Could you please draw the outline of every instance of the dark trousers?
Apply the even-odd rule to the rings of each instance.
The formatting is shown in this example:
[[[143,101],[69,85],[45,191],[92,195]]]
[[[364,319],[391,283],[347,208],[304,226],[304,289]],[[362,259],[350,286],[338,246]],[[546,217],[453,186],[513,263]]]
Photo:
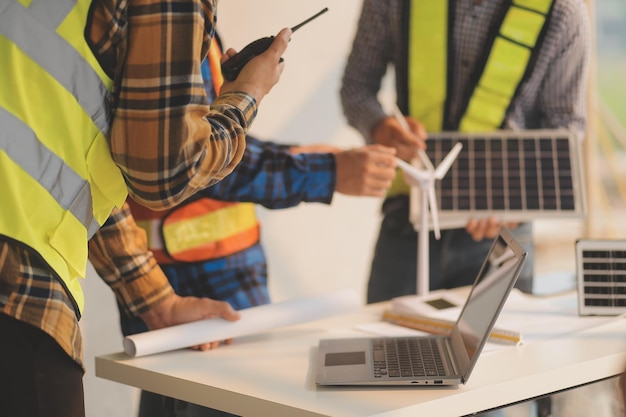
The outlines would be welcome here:
[[[384,216],[376,244],[368,283],[367,302],[371,303],[388,300],[394,297],[416,294],[418,235],[409,220],[409,198],[397,197],[384,202]],[[440,241],[436,239],[431,231],[429,238],[429,290],[452,288],[469,285],[473,283],[494,240],[486,239],[476,243],[464,229],[442,230]],[[529,253],[526,263],[517,281],[516,287],[525,292],[532,292],[532,285],[534,249],[532,237],[532,224],[526,223],[512,230],[513,234]]]
[[[146,391],[142,391],[141,394],[140,404],[138,417],[237,417],[232,414],[201,406]]]
[[[39,329],[0,313],[0,415],[9,417],[85,417],[83,382],[83,369],[67,355],[51,337]]]

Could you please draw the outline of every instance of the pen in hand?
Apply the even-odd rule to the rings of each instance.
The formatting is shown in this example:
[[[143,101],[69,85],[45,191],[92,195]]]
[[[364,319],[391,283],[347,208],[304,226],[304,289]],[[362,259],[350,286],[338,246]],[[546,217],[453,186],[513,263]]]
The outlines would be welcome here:
[[[395,118],[403,129],[408,132],[412,132],[412,131],[404,116],[396,104],[393,109],[393,114]],[[432,164],[426,154],[424,150],[418,148],[418,156],[423,165],[427,167],[432,167]]]

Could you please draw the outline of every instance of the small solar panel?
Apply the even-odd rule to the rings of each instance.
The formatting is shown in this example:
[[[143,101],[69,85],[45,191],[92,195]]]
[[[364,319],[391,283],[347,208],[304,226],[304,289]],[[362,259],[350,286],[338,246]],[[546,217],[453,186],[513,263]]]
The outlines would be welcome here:
[[[577,275],[578,289],[578,303],[580,315],[615,315],[626,313],[626,240],[603,240],[581,239],[576,242]]]
[[[434,166],[438,165],[457,142],[462,143],[463,148],[444,178],[436,183],[440,225],[444,228],[464,226],[470,217],[482,218],[492,215],[504,221],[527,221],[540,218],[582,218],[586,212],[583,182],[581,177],[580,144],[574,134],[563,130],[529,130],[517,132],[505,130],[495,132],[475,134],[453,132],[430,134],[427,143],[427,153]],[[412,221],[419,218],[419,204],[412,204]]]

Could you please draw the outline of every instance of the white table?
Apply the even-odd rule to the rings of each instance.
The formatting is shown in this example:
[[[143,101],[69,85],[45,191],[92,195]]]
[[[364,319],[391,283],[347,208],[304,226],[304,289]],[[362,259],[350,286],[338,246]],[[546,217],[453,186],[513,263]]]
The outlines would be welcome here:
[[[387,303],[365,306],[355,313],[279,329],[264,334],[238,338],[233,345],[206,352],[181,350],[138,358],[130,358],[123,353],[96,357],[96,376],[242,416],[296,417],[301,416],[363,417],[420,416],[457,417],[530,399],[614,376],[621,372],[626,362],[626,319],[609,320],[595,327],[519,346],[513,346],[484,352],[466,384],[457,388],[427,387],[317,387],[314,382],[315,356],[318,340],[322,338],[360,336],[365,334],[355,326],[378,321]]]

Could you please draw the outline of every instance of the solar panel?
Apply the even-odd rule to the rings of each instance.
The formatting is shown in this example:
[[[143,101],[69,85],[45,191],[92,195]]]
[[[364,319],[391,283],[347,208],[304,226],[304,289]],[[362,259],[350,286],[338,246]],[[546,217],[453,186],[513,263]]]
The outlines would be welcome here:
[[[626,240],[604,240],[582,239],[576,242],[577,275],[578,289],[578,307],[580,315],[615,315],[626,313]]]
[[[580,144],[574,134],[563,130],[530,130],[518,132],[504,130],[488,133],[473,134],[453,132],[429,134],[426,153],[436,167],[457,142],[462,143],[463,149],[444,178],[436,183],[436,190],[441,228],[462,227],[471,218],[482,218],[492,215],[504,221],[527,221],[540,218],[583,218],[586,210],[579,152]],[[419,216],[419,192],[412,192],[411,219],[415,224]]]

